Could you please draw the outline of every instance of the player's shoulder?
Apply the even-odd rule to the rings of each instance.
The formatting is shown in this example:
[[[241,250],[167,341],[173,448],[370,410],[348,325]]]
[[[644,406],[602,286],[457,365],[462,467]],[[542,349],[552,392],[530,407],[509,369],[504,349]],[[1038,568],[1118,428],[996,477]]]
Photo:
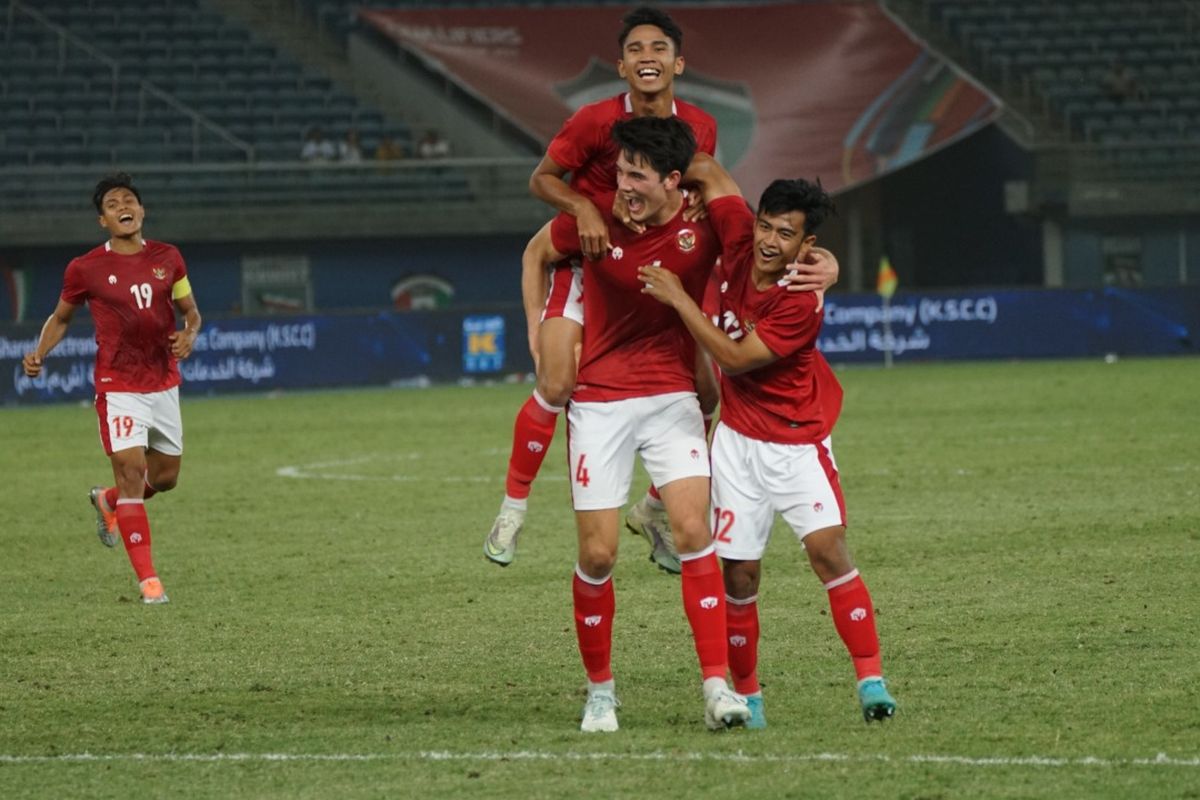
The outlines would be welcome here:
[[[578,121],[586,120],[597,124],[614,122],[622,117],[625,112],[624,94],[620,94],[583,105],[572,116]]]
[[[108,255],[107,243],[103,243],[72,259],[69,264],[75,264],[81,266],[85,266],[88,264],[104,258]]]
[[[708,127],[716,128],[716,121],[713,116],[698,106],[676,97],[675,102],[675,115],[684,120],[695,123],[701,123]]]
[[[144,241],[144,252],[148,255],[154,256],[159,255],[178,254],[179,250],[175,245],[160,241],[148,239]]]

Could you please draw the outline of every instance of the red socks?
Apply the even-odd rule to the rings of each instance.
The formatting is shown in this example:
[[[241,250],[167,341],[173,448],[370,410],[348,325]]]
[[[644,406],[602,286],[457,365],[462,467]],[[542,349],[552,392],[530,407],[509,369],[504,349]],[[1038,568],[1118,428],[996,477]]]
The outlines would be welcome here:
[[[759,635],[760,631],[757,607],[757,595],[745,599],[734,599],[726,596],[726,611],[728,642],[728,660],[735,691],[747,695],[761,691],[756,672]]]
[[[126,551],[139,582],[156,575],[151,556],[151,541],[150,528],[143,501],[139,499],[123,498],[116,501],[116,512],[118,525]]]
[[[725,679],[728,665],[727,657],[725,595],[723,579],[713,545],[697,553],[680,554],[682,572],[681,581],[684,608],[692,629],[695,646],[704,679],[715,677]]]
[[[587,576],[576,566],[573,587],[574,615],[579,649],[589,681],[596,683],[612,680],[613,674],[611,669],[612,623],[615,610],[615,595],[611,575],[599,581]]]
[[[114,486],[105,490],[104,498],[105,502],[110,510],[115,511],[119,497],[118,487]],[[148,475],[144,477],[143,496],[143,500],[148,500],[159,492],[149,484]]]
[[[836,629],[851,655],[858,680],[882,676],[881,659],[872,601],[865,584],[856,569],[824,585],[828,591],[831,611]]]
[[[513,499],[523,499],[529,496],[532,482],[536,478],[554,435],[557,419],[564,408],[547,404],[535,390],[519,411],[515,422],[512,448],[506,482],[506,494]]]

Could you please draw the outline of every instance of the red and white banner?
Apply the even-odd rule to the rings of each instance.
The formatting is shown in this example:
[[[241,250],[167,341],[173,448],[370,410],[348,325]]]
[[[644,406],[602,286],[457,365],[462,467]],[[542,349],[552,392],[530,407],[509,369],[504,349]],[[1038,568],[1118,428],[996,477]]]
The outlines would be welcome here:
[[[676,94],[713,114],[719,125],[719,156],[752,199],[775,177],[820,177],[826,187],[835,190],[870,179],[916,159],[987,124],[999,113],[999,101],[910,37],[874,3],[815,2],[726,7],[672,7],[668,10],[684,30],[685,74],[676,82]],[[569,114],[582,104],[620,93],[626,86],[616,73],[623,7],[570,7],[539,8],[463,8],[439,10],[360,10],[360,16],[543,142],[548,142]]]

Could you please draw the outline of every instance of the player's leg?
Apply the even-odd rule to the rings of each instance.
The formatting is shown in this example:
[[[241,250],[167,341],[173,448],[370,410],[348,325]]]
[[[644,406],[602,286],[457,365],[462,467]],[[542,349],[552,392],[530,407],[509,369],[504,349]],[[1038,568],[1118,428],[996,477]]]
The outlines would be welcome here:
[[[580,653],[587,674],[588,696],[582,713],[581,732],[605,732],[618,730],[616,711],[618,704],[611,665],[612,629],[615,601],[612,573],[616,558],[619,509],[576,511],[578,534],[578,557],[573,584],[573,601],[575,625]]]
[[[679,393],[641,399],[645,409],[639,428],[639,448],[646,468],[659,490],[666,508],[681,564],[681,594],[701,668],[706,723],[712,730],[744,724],[750,715],[745,699],[731,690],[725,680],[728,670],[724,587],[709,524],[709,464],[701,414],[694,395]]]
[[[785,467],[794,472],[787,489],[775,494],[776,502],[787,503],[782,515],[802,541],[812,569],[827,590],[834,625],[851,657],[858,681],[858,694],[864,717],[867,721],[884,719],[895,714],[896,702],[887,691],[882,672],[880,649],[872,600],[868,588],[853,563],[846,542],[844,504],[836,467],[828,439],[820,444],[793,448]],[[785,468],[781,456],[780,473]]]
[[[645,495],[630,509],[626,519],[626,528],[647,540],[651,547],[651,560],[667,573],[680,574],[680,563],[666,511],[657,488],[651,482]],[[714,419],[719,401],[719,385],[715,376],[710,359],[698,348],[695,375],[696,389],[704,420],[706,439]]]
[[[755,459],[756,443],[719,424],[713,438],[711,451],[713,540],[723,564],[726,605],[728,658],[735,691],[746,696],[751,714],[747,728],[765,728],[766,724],[762,693],[757,674],[759,634],[758,595],[762,556],[769,540],[774,511],[761,484]]]
[[[522,529],[531,487],[549,450],[559,416],[569,400],[575,384],[577,368],[577,352],[582,339],[582,274],[571,269],[561,268],[554,271],[549,298],[538,333],[537,384],[535,390],[519,411],[514,424],[513,438],[506,480],[506,493],[499,512],[484,544],[484,554],[489,560],[502,566],[510,564],[515,557],[518,536]]]
[[[135,572],[141,590],[143,603],[165,603],[167,599],[152,560],[150,524],[145,510],[144,491],[146,468],[145,452],[142,447],[133,447],[113,452],[110,457],[115,482],[118,493],[115,512],[118,527],[131,565]]]
[[[632,477],[635,446],[632,434],[633,425],[627,410],[632,400],[609,403],[572,403],[568,413],[568,459],[578,534],[578,556],[572,590],[575,625],[580,652],[588,679],[588,698],[583,711],[581,731],[612,731],[617,729],[615,686],[611,666],[612,620],[616,608],[611,574],[617,556],[619,509],[627,497]]]

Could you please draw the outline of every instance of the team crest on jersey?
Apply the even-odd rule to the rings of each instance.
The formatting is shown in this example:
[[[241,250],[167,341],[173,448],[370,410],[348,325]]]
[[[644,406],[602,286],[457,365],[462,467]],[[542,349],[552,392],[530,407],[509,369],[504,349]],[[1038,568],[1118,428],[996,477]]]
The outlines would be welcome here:
[[[623,250],[620,246],[616,246],[612,248],[611,252],[613,260],[621,260],[623,257]]]
[[[690,253],[696,247],[696,235],[693,230],[684,228],[680,230],[677,235],[677,245],[680,251],[684,253]]]
[[[166,272],[165,268],[156,267],[152,269],[153,276],[159,280],[165,280],[166,276]]]

